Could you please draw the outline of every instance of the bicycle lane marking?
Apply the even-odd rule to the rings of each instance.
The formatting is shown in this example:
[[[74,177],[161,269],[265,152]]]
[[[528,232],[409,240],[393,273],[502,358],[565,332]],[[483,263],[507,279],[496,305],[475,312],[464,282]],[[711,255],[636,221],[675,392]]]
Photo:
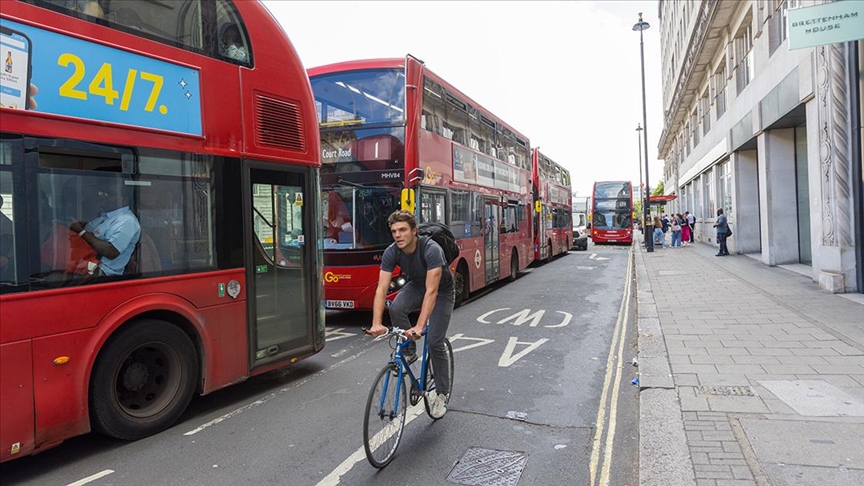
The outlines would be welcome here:
[[[625,326],[627,312],[629,311],[629,294],[631,290],[630,284],[632,268],[632,257],[628,261],[624,294],[619,309],[618,317],[609,350],[609,355],[607,359],[606,369],[596,421],[596,430],[592,442],[592,450],[589,465],[589,484],[593,486],[597,479],[597,471],[600,460],[600,453],[603,446],[602,441],[604,428],[606,420],[606,404],[609,393],[609,389],[613,382],[613,366],[616,357],[615,348],[618,346],[623,355],[623,344],[625,340],[626,331]],[[616,421],[615,413],[617,413],[617,394],[618,387],[616,386],[613,394],[609,419],[610,430],[614,430]],[[611,447],[614,436],[611,440],[607,437],[606,445],[607,449]],[[608,477],[601,476],[600,480],[608,481]],[[622,361],[624,357],[619,357],[618,362]],[[609,454],[604,454],[605,459]],[[604,463],[604,470],[607,468]]]
[[[361,446],[345,460],[335,468],[327,476],[317,483],[317,486],[334,486],[340,484],[341,477],[351,470],[355,464],[366,459],[364,447]],[[405,426],[406,426],[417,417],[421,415],[425,412],[425,407],[422,400],[417,404],[407,408]],[[454,349],[454,353],[491,343],[493,340],[482,340],[487,342],[483,342]],[[464,338],[462,334],[457,334],[447,338],[452,341],[459,339],[473,339],[471,338]]]

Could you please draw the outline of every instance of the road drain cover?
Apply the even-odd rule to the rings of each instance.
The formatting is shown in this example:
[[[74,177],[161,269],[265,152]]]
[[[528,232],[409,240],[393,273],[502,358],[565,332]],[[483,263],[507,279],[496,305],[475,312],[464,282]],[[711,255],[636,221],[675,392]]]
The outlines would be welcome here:
[[[703,395],[741,396],[756,396],[752,388],[748,386],[700,386],[697,391]]]
[[[478,448],[469,448],[456,464],[448,476],[447,481],[458,484],[473,486],[514,486],[518,483],[527,461],[527,456],[525,452],[495,450]]]

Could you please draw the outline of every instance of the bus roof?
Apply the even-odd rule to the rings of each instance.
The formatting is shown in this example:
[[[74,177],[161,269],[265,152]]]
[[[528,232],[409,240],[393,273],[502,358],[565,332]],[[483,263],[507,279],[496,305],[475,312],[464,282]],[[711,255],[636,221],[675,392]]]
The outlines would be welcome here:
[[[314,67],[307,70],[309,77],[317,76],[347,71],[371,69],[404,69],[406,64],[406,58],[379,58],[375,59],[351,60]],[[526,144],[526,148],[530,148],[530,142],[528,137],[504,122],[491,111],[481,105],[428,68],[419,58],[416,62],[423,64],[423,73],[434,79],[438,83],[475,108],[481,110],[491,119],[501,126],[507,129],[515,136]]]

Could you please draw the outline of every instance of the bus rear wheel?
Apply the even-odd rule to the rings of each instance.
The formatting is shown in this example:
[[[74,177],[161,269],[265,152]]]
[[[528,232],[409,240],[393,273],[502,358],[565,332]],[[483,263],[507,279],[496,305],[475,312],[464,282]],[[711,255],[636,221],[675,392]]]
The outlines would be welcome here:
[[[179,328],[166,322],[157,320],[142,320],[120,331],[107,342],[96,362],[90,382],[90,415],[92,428],[109,436],[127,440],[136,440],[159,432],[171,426],[185,410],[194,393],[199,367],[195,348],[189,337]]]
[[[464,304],[469,295],[470,291],[467,268],[464,263],[460,263],[454,276],[454,291],[455,297],[454,304],[454,308],[457,308]]]
[[[509,281],[512,282],[517,279],[518,271],[518,252],[514,249],[511,254],[510,269]]]

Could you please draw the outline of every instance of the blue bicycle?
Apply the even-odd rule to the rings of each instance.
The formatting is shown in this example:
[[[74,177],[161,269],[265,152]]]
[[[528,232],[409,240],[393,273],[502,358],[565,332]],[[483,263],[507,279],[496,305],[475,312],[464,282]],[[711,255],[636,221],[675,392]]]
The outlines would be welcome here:
[[[389,339],[393,351],[389,362],[378,374],[369,393],[364,420],[364,446],[367,458],[371,465],[379,469],[384,467],[391,461],[400,442],[405,423],[409,398],[411,405],[416,405],[422,397],[427,414],[434,420],[440,419],[447,410],[433,406],[437,395],[435,391],[435,374],[429,356],[427,339],[424,339],[423,351],[418,379],[402,351],[412,342],[402,328],[390,327],[388,332],[376,338],[375,341]],[[446,337],[444,341],[448,357],[450,384],[451,388],[447,403],[452,396],[454,365],[452,345]],[[428,325],[421,335],[426,336],[428,329]],[[410,395],[406,389],[410,382]]]

